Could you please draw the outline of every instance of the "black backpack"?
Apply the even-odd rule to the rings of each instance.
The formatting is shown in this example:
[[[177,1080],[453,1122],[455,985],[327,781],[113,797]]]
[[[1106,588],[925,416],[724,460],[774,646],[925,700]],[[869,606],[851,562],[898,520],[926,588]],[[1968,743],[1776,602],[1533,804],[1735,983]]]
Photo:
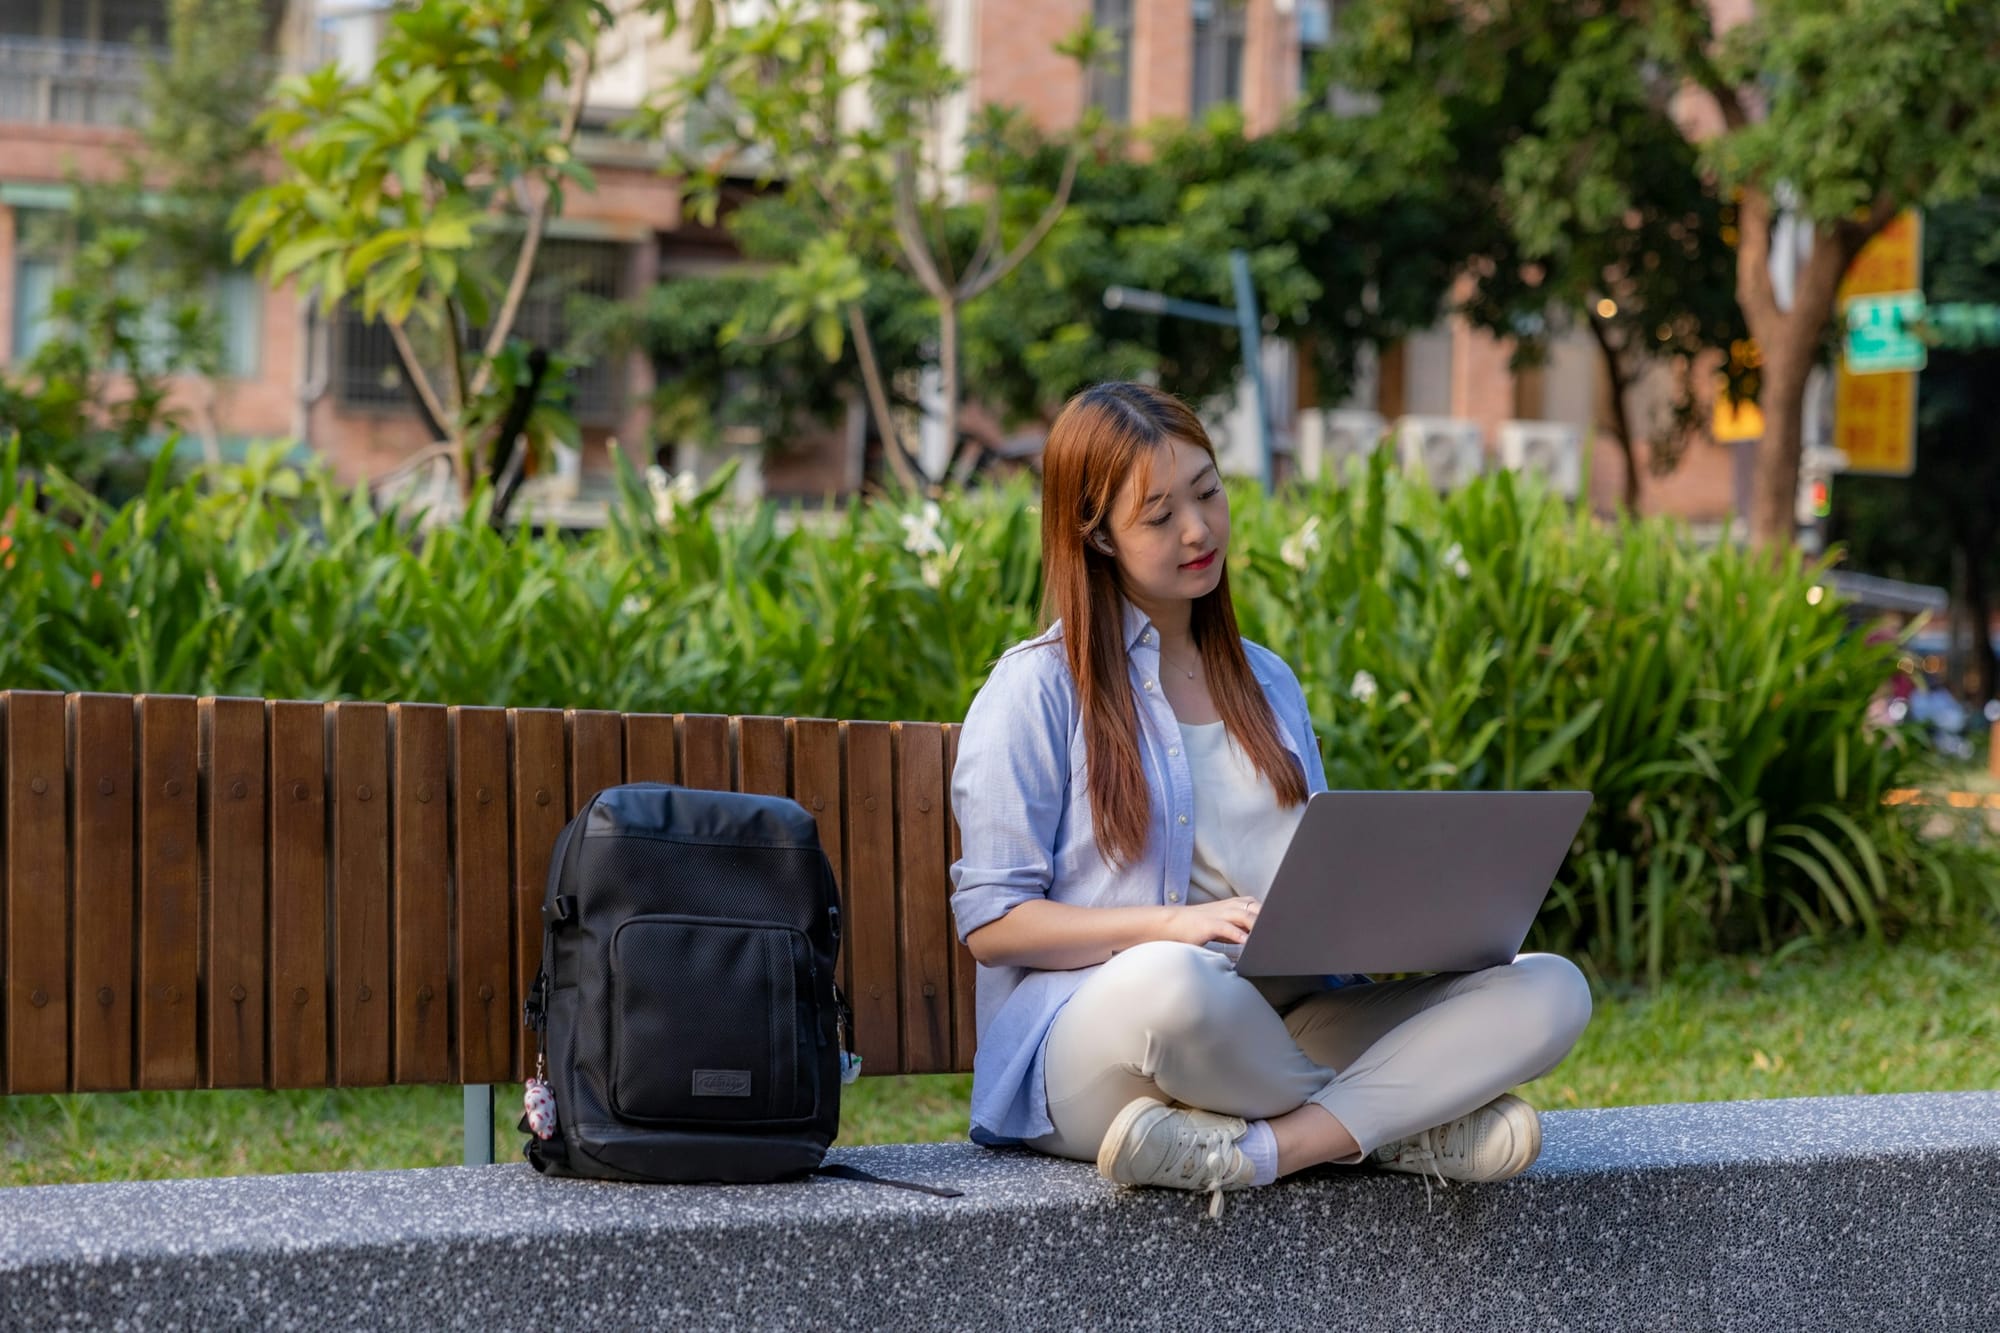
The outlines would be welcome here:
[[[554,1101],[555,1135],[540,1139],[523,1117],[528,1161],[547,1174],[649,1182],[765,1182],[817,1173],[859,1177],[852,1168],[820,1166],[838,1125],[843,1070],[851,1060],[851,1014],[834,981],[841,920],[837,886],[810,812],[786,798],[636,782],[599,791],[565,827],[554,844],[545,894],[543,959],[525,1010],[538,1036],[538,1068]]]

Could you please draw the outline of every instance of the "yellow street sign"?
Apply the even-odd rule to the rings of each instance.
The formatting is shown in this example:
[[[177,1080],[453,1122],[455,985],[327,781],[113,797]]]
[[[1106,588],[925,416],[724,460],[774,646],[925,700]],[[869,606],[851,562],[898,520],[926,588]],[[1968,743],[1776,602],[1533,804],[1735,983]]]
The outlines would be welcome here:
[[[1846,456],[1845,473],[1902,476],[1914,471],[1917,373],[1908,371],[1872,374],[1854,374],[1842,367],[1835,384],[1833,445]]]
[[[1913,371],[1867,374],[1852,373],[1843,354],[1836,375],[1832,446],[1847,456],[1847,474],[1908,475],[1915,467],[1917,373]],[[1898,292],[1922,291],[1922,216],[1915,210],[1906,210],[1895,218],[1865,246],[1849,266],[1838,295],[1835,309],[1844,311],[1854,298]]]

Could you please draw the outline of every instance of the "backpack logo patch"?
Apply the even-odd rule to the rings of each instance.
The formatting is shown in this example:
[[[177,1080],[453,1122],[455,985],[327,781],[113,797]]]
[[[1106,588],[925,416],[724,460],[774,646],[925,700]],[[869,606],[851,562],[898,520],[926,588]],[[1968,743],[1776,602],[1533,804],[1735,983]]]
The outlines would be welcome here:
[[[692,1072],[692,1095],[699,1097],[748,1097],[752,1095],[752,1076],[749,1070],[720,1070],[698,1069]]]

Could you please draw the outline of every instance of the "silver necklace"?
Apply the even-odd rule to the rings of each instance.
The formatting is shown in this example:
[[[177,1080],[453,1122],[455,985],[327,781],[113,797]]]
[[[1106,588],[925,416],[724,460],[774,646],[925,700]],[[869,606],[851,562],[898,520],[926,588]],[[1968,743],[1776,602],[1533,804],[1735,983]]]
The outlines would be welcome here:
[[[1162,659],[1179,671],[1188,679],[1194,680],[1198,672],[1184,669],[1162,650],[1160,654]]]

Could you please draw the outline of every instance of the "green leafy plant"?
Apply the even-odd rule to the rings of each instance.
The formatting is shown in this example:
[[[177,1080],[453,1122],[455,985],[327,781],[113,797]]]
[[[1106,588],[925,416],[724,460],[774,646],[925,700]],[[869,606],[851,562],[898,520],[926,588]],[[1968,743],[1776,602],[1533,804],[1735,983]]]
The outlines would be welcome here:
[[[542,455],[553,441],[577,442],[574,420],[544,396],[510,340],[549,219],[560,214],[567,188],[591,188],[593,176],[571,151],[598,42],[613,17],[597,0],[434,0],[396,12],[369,81],[352,87],[334,65],[282,80],[261,123],[266,141],[285,163],[279,179],[245,199],[235,215],[235,257],[257,256],[258,270],[272,283],[295,279],[327,309],[353,300],[367,319],[381,319],[467,497],[478,479],[515,463],[516,437]],[[505,440],[501,424],[519,418],[522,427]],[[566,95],[560,106],[546,100],[551,89]]]
[[[1270,495],[1233,483],[1232,581],[1244,630],[1296,666],[1334,787],[1591,790],[1596,797],[1535,937],[1608,973],[1657,977],[1681,960],[1841,932],[1880,937],[1993,909],[2000,880],[1990,844],[1931,835],[1923,809],[1884,801],[1927,775],[1920,757],[1870,728],[1866,704],[1888,675],[1898,645],[1868,642],[1795,554],[1780,565],[1736,548],[1700,549],[1663,521],[1598,526],[1506,474],[1440,497],[1377,457],[1347,480]],[[732,480],[726,468],[700,490],[657,489],[620,462],[622,497],[606,530],[580,539],[492,529],[483,483],[463,521],[419,530],[412,516],[283,466],[275,445],[202,484],[174,484],[166,455],[137,499],[112,507],[56,473],[39,485],[10,464],[0,478],[0,686],[943,721],[959,720],[1000,652],[1035,631],[1040,594],[1038,499],[1028,482],[817,516],[768,505],[737,515],[718,507]]]

